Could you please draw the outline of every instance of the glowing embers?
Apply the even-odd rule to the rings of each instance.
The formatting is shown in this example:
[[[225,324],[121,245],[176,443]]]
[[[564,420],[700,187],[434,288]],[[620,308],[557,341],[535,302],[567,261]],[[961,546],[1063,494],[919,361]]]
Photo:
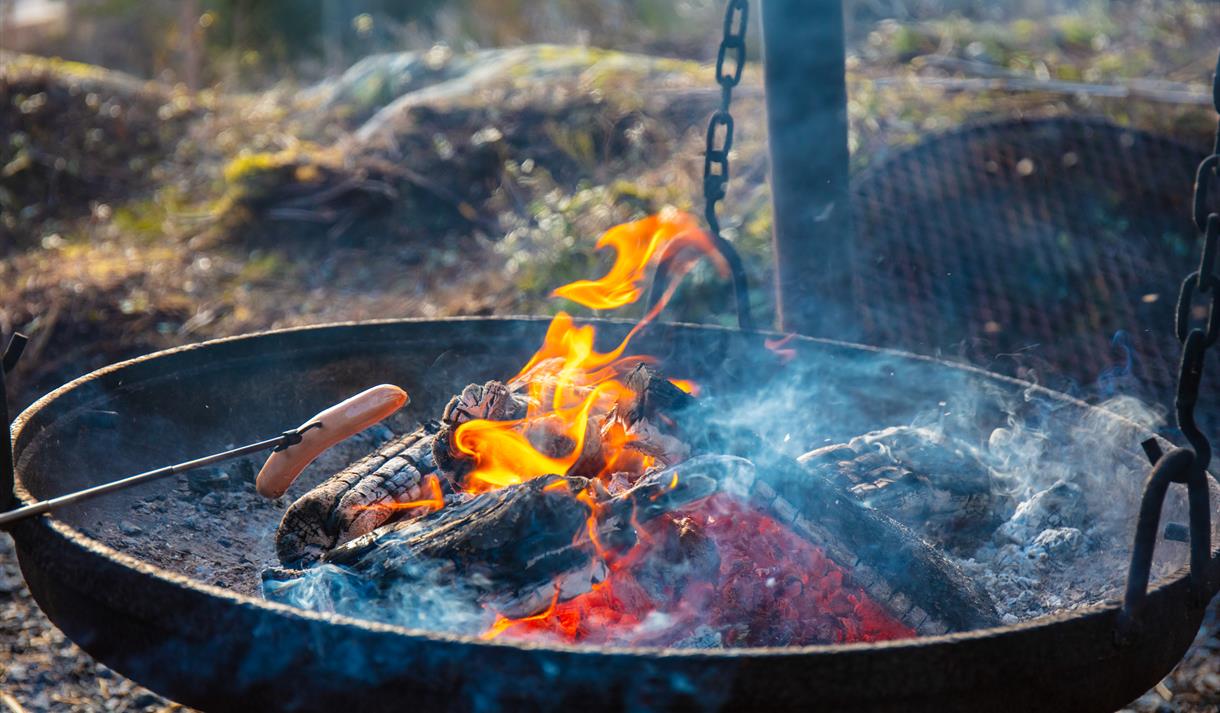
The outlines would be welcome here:
[[[330,572],[380,600],[423,601],[444,613],[410,623],[492,638],[539,638],[567,643],[701,647],[802,645],[872,641],[913,635],[921,622],[902,619],[910,605],[889,612],[874,602],[846,569],[825,555],[862,538],[899,544],[903,532],[863,510],[822,479],[809,480],[796,463],[742,424],[727,424],[696,398],[697,384],[668,378],[653,367],[653,357],[627,353],[632,340],[674,294],[676,279],[613,348],[601,352],[593,325],[580,325],[566,312],[557,313],[533,357],[509,380],[469,385],[450,401],[438,422],[404,441],[401,456],[387,450],[304,496],[291,508],[277,537],[277,554],[294,569],[273,576],[270,591],[285,601],[306,601]],[[604,277],[562,287],[555,293],[592,308],[617,308],[637,301],[649,267],[678,279],[712,243],[689,215],[667,212],[612,229],[598,244],[616,249],[616,262]],[[823,528],[808,541],[772,517],[797,525],[795,506],[781,507],[771,484],[798,479],[814,503],[843,503],[828,512],[806,502],[803,508]],[[953,573],[929,556],[909,569],[918,579],[945,583],[927,592],[954,589]],[[344,504],[359,494],[363,517],[349,517]],[[320,561],[319,576],[294,568]],[[342,610],[354,602],[331,599],[326,605]],[[332,534],[331,523],[360,523]],[[896,592],[924,591],[910,587],[894,582]],[[857,562],[839,553],[837,562]],[[365,611],[359,596],[353,610]]]
[[[915,632],[874,601],[846,570],[828,558],[824,552],[770,517],[728,495],[717,494],[674,516],[651,523],[641,531],[641,543],[621,562],[611,565],[609,578],[590,592],[565,602],[554,601],[543,613],[518,620],[499,619],[483,638],[559,641],[569,643],[695,647],[808,645],[880,641],[915,636]]]

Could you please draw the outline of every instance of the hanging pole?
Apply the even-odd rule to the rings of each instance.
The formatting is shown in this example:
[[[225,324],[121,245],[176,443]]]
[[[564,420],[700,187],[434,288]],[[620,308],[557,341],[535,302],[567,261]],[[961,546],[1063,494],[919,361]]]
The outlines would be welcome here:
[[[848,138],[844,24],[841,0],[762,0],[762,23],[774,225],[775,292],[778,321],[781,330],[816,336],[839,336],[850,285],[850,251],[853,239],[848,198]]]

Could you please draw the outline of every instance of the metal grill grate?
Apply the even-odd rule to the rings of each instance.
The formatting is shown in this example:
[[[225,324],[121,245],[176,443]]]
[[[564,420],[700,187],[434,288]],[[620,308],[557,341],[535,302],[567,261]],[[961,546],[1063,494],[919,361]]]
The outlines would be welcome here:
[[[962,359],[997,371],[1030,375],[1029,368],[1070,381],[1046,380],[1053,386],[1094,385],[1103,373],[1124,375],[1125,353],[1111,341],[1121,329],[1133,359],[1126,390],[1162,404],[1171,403],[1181,347],[1170,329],[1179,276],[1195,268],[1198,254],[1189,201],[1196,167],[1206,150],[1093,119],[1036,119],[981,125],[932,138],[861,175],[853,191],[857,239],[853,261],[852,299],[863,341]],[[1220,399],[1212,399],[1210,426],[1220,420]],[[1206,383],[1216,383],[1220,368],[1213,361]]]

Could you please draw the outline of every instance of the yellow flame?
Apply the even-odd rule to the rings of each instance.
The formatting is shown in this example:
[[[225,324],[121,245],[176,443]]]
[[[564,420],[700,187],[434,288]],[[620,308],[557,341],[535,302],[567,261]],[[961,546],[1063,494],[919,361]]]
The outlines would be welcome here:
[[[711,248],[710,238],[700,229],[694,216],[674,209],[666,209],[656,215],[614,227],[603,235],[595,245],[598,250],[611,246],[616,252],[615,262],[607,274],[600,279],[576,281],[556,289],[551,295],[566,298],[591,309],[614,309],[636,302],[642,294],[642,284],[649,264],[661,248],[672,245],[676,248],[695,247],[708,254],[717,254]]]
[[[624,434],[601,434],[593,419],[607,412],[617,401],[630,396],[630,390],[618,379],[628,369],[650,357],[624,355],[632,338],[658,315],[673,294],[677,281],[694,263],[685,252],[689,247],[715,256],[710,237],[699,228],[695,217],[669,208],[656,215],[612,228],[597,242],[598,248],[613,246],[617,254],[613,268],[599,280],[571,282],[553,293],[594,309],[617,308],[637,301],[643,292],[640,286],[650,264],[662,254],[673,260],[670,269],[672,280],[665,294],[611,351],[597,351],[595,328],[589,325],[578,326],[571,315],[562,311],[552,319],[540,348],[507,384],[525,391],[529,404],[525,418],[514,421],[473,420],[459,426],[452,437],[455,449],[475,461],[468,478],[468,488],[478,491],[502,487],[547,474],[566,474],[581,458],[590,434],[600,439],[601,457],[599,471],[628,462],[644,464],[639,458],[629,459],[624,454],[630,439]],[[526,427],[544,417],[559,423],[556,436],[574,445],[566,454],[548,454],[539,451],[525,436]],[[694,390],[694,385],[683,381],[679,388]]]

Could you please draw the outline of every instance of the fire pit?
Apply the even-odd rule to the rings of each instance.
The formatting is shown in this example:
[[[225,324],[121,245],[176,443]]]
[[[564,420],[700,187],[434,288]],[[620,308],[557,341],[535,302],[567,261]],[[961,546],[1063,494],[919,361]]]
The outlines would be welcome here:
[[[1194,636],[1206,599],[1183,569],[1164,576],[1149,591],[1142,627],[1116,642],[1119,607],[1111,600],[1003,627],[887,643],[700,651],[648,648],[589,648],[439,634],[301,610],[265,601],[256,596],[260,569],[275,563],[271,537],[282,509],[242,489],[213,496],[186,479],[67,508],[57,518],[23,522],[14,531],[23,570],[38,602],[58,626],[100,660],[177,700],[213,711],[254,707],[317,709],[354,704],[367,710],[396,709],[406,698],[426,709],[478,708],[514,704],[556,709],[577,703],[596,708],[761,706],[784,708],[813,705],[859,709],[1039,709],[1112,710],[1146,689],[1174,664]],[[379,380],[418,385],[408,417],[428,417],[466,382],[511,373],[543,335],[547,323],[532,318],[368,323],[301,329],[216,341],[118,364],[74,382],[43,399],[17,420],[18,495],[24,500],[47,497],[164,462],[173,453],[215,450],[255,433],[276,431],[288,416],[308,413]],[[760,370],[754,366],[776,356],[764,345],[765,334],[687,325],[653,325],[636,339],[670,371],[698,378],[707,390],[748,405],[778,391],[811,396],[802,419],[788,421],[785,435],[795,442],[839,442],[886,425],[915,421],[930,404],[957,404],[964,393],[975,403],[971,420],[987,430],[1037,413],[1051,441],[1073,434],[1072,423],[1095,422],[1126,447],[1093,460],[1097,495],[1117,501],[1135,495],[1140,484],[1109,478],[1105,468],[1143,468],[1136,444],[1146,435],[1136,424],[1039,387],[912,355],[799,337],[787,343],[797,354],[784,369]],[[817,512],[800,477],[780,478],[775,489],[800,513]],[[1186,545],[1162,542],[1154,571],[1168,572],[1186,561]],[[625,322],[601,322],[596,326],[612,339],[627,333]],[[1170,503],[1167,518],[1184,519],[1182,502]],[[328,474],[321,462],[301,488]]]
[[[688,269],[680,240],[624,269],[625,246],[605,235],[620,257],[604,280],[571,283],[556,292],[593,310],[621,306],[641,297],[645,267],[655,264],[657,279],[642,322],[594,320],[601,338],[623,346],[605,355],[568,318],[369,322],[298,329],[220,340],[127,361],[76,380],[31,406],[15,423],[15,495],[33,503],[198,452],[224,450],[379,382],[406,385],[414,398],[409,410],[324,457],[293,484],[303,453],[376,421],[313,423],[239,451],[280,445],[290,450],[256,477],[254,463],[242,459],[95,502],[75,500],[44,520],[9,518],[29,588],[49,617],[93,656],[169,697],[206,709],[397,710],[405,703],[427,710],[592,709],[1112,710],[1156,682],[1185,652],[1220,581],[1211,515],[1210,445],[1193,421],[1204,354],[1220,334],[1220,284],[1213,275],[1220,216],[1204,209],[1214,154],[1200,168],[1194,219],[1207,237],[1200,268],[1183,283],[1175,330],[1183,345],[1177,420],[1191,448],[1167,450],[1139,420],[1024,382],[912,354],[754,330],[741,260],[720,233],[717,204],[725,195],[734,125],[728,108],[745,59],[746,2],[730,0],[716,70],[723,98],[708,127],[704,172],[706,236],[687,215],[678,233],[714,257],[734,286],[740,330],[653,322],[671,293],[666,275]],[[842,23],[837,3],[766,5],[771,23],[801,16],[800,31],[768,33],[788,61],[767,64],[772,142],[787,149],[826,138],[830,166],[804,161],[805,151],[772,151],[780,318],[787,328],[804,329],[838,319],[803,292],[820,256],[792,236],[822,231],[844,236],[846,126],[831,110],[819,130],[796,120],[808,68],[835,69],[824,98],[841,105],[842,37],[824,47],[816,38]],[[1191,297],[1211,292],[1206,328],[1190,329]],[[447,582],[428,597],[398,598],[438,571]],[[637,223],[655,237],[675,214],[665,212]],[[701,401],[663,374],[692,379],[708,396]],[[375,391],[397,406],[407,396],[387,384]],[[455,580],[470,601],[446,601]],[[635,360],[618,359],[630,338]],[[846,276],[831,264],[831,288]],[[455,618],[437,611],[470,604]]]

